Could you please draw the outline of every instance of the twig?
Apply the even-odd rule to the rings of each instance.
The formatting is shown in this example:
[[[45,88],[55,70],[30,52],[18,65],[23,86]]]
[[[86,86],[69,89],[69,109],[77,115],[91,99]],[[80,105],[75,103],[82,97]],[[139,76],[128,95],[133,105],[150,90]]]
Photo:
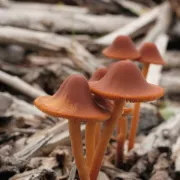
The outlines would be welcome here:
[[[34,98],[38,97],[39,96],[46,95],[46,93],[41,90],[36,89],[30,85],[23,81],[17,77],[10,75],[0,70],[0,82],[1,82],[10,86],[22,93],[29,96],[29,97]]]
[[[151,23],[156,19],[159,13],[160,9],[161,6],[155,8],[149,12],[148,12],[144,15],[141,16],[137,19],[128,24],[121,28],[111,33],[100,38],[95,41],[98,44],[107,45],[111,44],[114,39],[119,35],[125,35],[132,36],[132,37],[136,35],[139,30]]]
[[[151,132],[149,134],[142,142],[140,145],[135,148],[129,153],[134,153],[138,155],[138,156],[142,156],[146,154],[154,149],[159,148],[167,148],[165,149],[171,148],[173,144],[175,144],[178,137],[180,133],[180,124],[179,122],[180,118],[180,114],[177,114],[177,115],[171,118],[160,125]]]
[[[43,136],[41,139],[37,139],[37,141],[33,142],[33,144],[34,145],[30,144],[24,148],[24,149],[19,152],[18,151],[15,155],[14,153],[14,157],[18,159],[25,160],[32,156],[35,152],[36,152],[45,144],[53,137],[53,134],[51,134],[47,136]]]
[[[0,43],[11,43],[17,44],[35,49],[40,49],[52,52],[58,52],[63,51],[64,53],[64,50],[68,53],[73,61],[76,65],[76,66],[89,73],[93,73],[98,66],[97,62],[95,60],[94,56],[87,51],[82,45],[75,41],[68,38],[63,37],[63,36],[52,34],[53,33],[38,32],[30,30],[20,29],[22,28],[4,27],[0,26]]]
[[[72,166],[68,180],[75,180],[76,172],[77,169],[75,163],[73,163]]]
[[[59,5],[55,4],[39,3],[33,2],[34,3],[28,2],[16,2],[8,0],[3,0],[6,1],[6,8],[13,9],[17,9],[21,11],[25,10],[25,11],[29,10],[30,11],[44,11],[48,12],[48,11],[52,13],[73,13],[84,14],[88,13],[88,9],[84,7],[70,6],[69,6],[62,4]]]
[[[158,18],[157,19],[156,23],[152,29],[148,32],[146,37],[143,40],[143,42],[155,41],[157,37],[161,34],[166,33],[168,29],[171,22],[172,16],[172,12],[170,6],[168,2],[167,2],[163,4],[160,9]]]
[[[138,15],[140,15],[149,9],[148,7],[144,5],[137,2],[134,2],[130,0],[114,0],[116,3],[120,5],[134,13]]]
[[[12,26],[17,27],[34,30],[40,31],[53,32],[69,32],[70,34],[79,33],[100,34],[109,33],[121,26],[122,26],[130,22],[135,19],[132,17],[128,17],[121,15],[99,15],[87,14],[57,13],[53,13],[50,11],[42,11],[38,10],[36,11],[32,11],[31,8],[28,12],[27,8],[21,9],[17,9],[11,8],[9,9],[0,9],[0,25],[7,26]],[[107,23],[108,21],[108,25],[107,27]]]

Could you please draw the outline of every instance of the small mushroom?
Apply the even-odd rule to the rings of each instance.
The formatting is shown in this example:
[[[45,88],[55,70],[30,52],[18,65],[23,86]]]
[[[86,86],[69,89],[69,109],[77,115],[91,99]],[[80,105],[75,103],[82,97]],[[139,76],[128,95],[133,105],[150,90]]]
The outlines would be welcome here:
[[[52,96],[44,96],[37,98],[34,102],[37,108],[46,113],[53,116],[57,117],[61,117],[68,118],[69,128],[70,135],[73,155],[74,156],[79,175],[81,180],[89,180],[88,170],[85,161],[83,154],[82,140],[81,137],[80,125],[82,121],[85,122],[92,123],[92,124],[99,121],[103,121],[109,118],[109,114],[107,112],[103,112],[97,105],[93,99],[87,82],[86,78],[80,75],[72,75],[64,81],[56,93]],[[91,137],[85,137],[91,141],[92,131],[87,134]]]
[[[164,92],[163,88],[147,83],[142,74],[135,64],[129,61],[121,61],[111,67],[104,77],[98,81],[88,83],[90,84],[91,91],[95,94],[114,100],[114,107],[113,112],[111,118],[106,121],[102,132],[96,148],[96,152],[94,156],[90,172],[90,180],[96,180],[100,169],[104,154],[110,138],[114,130],[116,124],[118,120],[121,116],[123,112],[123,108],[125,101],[136,102],[142,102],[154,100],[163,96]]]
[[[104,75],[108,72],[108,68],[104,67],[100,67],[102,68],[99,68],[94,72],[89,81],[97,81],[101,79],[103,76],[104,78]]]
[[[143,63],[144,65],[142,72],[145,78],[147,76],[150,65],[151,64],[155,64],[164,65],[165,63],[165,62],[161,56],[155,44],[150,42],[146,43],[144,43],[140,50],[141,56],[139,60],[139,61]],[[138,125],[139,117],[140,107],[140,103],[135,103],[134,108],[133,114],[131,122],[132,122],[131,125],[130,131],[129,138],[128,150],[131,150],[134,146],[136,134],[137,129]]]
[[[104,49],[102,53],[109,58],[111,58],[117,60],[136,59],[138,59],[140,57],[140,53],[137,50],[130,37],[126,36],[119,35],[121,36],[116,37],[112,44],[108,47]]]
[[[150,64],[164,65],[165,63],[165,62],[159,52],[155,44],[150,42],[146,42],[148,43],[144,43],[140,49],[140,51],[141,57],[137,60],[143,63],[144,65],[142,72],[145,78],[147,77],[148,72]]]

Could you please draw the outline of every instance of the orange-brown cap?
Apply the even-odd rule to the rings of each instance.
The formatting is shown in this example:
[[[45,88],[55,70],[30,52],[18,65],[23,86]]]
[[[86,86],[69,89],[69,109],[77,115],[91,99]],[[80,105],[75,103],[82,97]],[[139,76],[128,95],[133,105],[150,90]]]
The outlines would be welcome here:
[[[86,78],[81,75],[72,75],[64,81],[56,93],[52,96],[42,96],[36,99],[34,103],[40,110],[50,115],[57,117],[62,117],[70,119],[75,119],[81,121],[86,121],[90,120],[99,121],[103,121],[108,119],[110,115],[109,113],[104,111],[96,104],[91,95],[91,93]]]
[[[138,59],[140,57],[140,53],[137,50],[134,44],[130,38],[130,37],[121,35],[121,36],[116,37],[112,44],[108,47],[104,49],[102,53],[109,58],[120,60],[131,59]]]
[[[165,63],[165,62],[159,52],[155,44],[150,42],[146,42],[148,43],[144,43],[140,49],[140,52],[141,56],[139,60],[140,62],[152,64],[157,64],[164,65]]]
[[[93,82],[89,82],[90,87],[93,93],[102,96],[106,97],[106,98],[118,100],[119,99],[125,99],[126,101],[135,102],[142,102],[154,100],[159,98],[164,95],[164,89],[158,86],[153,85],[147,82],[144,78],[141,72],[137,67],[137,66],[130,61],[121,61],[111,67],[106,74],[101,80]]]
[[[99,68],[94,72],[89,81],[98,81],[99,80],[107,73],[108,69],[109,68],[103,67],[101,68]]]

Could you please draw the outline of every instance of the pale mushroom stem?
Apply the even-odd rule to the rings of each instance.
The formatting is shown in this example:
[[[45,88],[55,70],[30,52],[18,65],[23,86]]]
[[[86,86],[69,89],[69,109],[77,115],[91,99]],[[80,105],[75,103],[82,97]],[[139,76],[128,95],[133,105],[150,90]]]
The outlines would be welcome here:
[[[92,164],[90,171],[90,180],[96,180],[98,176],[99,170],[100,170],[103,158],[105,152],[112,134],[115,128],[117,122],[121,116],[123,111],[123,107],[125,103],[125,100],[116,100],[112,116],[111,117],[109,120],[107,120],[105,124],[99,140],[97,145],[95,153]]]
[[[133,117],[131,122],[131,126],[129,136],[129,140],[128,149],[129,151],[134,148],[134,146],[136,134],[137,129],[139,120],[140,104],[141,103],[135,103],[134,108],[133,114],[132,117]],[[150,64],[148,63],[144,63],[144,68],[143,66],[142,73],[143,75],[146,79],[149,70]]]
[[[100,123],[96,123],[95,137],[95,146],[97,146],[98,141],[99,141],[101,129],[101,124]]]
[[[117,135],[117,141],[116,156],[116,167],[121,167],[119,166],[123,163],[124,151],[124,146],[126,138],[127,132],[127,120],[125,115],[124,115],[119,119],[118,123],[118,127],[120,127],[120,131]]]
[[[81,180],[91,180],[89,179],[88,170],[85,161],[83,153],[82,139],[81,134],[80,126],[80,122],[69,120],[69,131],[71,140],[72,152],[74,157],[78,172],[80,179]]]
[[[86,164],[88,168],[88,172],[89,171],[92,163],[93,157],[95,150],[95,139],[96,123],[94,122],[87,122],[86,125],[85,139],[86,143]]]
[[[140,107],[140,103],[135,103],[134,107],[133,116],[131,121],[131,125],[130,130],[129,139],[128,150],[130,151],[134,146],[136,134],[137,129],[138,125],[139,117]]]

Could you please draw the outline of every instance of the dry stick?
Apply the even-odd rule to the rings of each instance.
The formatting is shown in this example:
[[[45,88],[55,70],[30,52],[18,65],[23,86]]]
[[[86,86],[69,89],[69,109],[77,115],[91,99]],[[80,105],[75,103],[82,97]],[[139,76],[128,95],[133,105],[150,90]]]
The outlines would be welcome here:
[[[164,34],[167,30],[170,24],[171,20],[171,12],[170,7],[168,3],[164,3],[160,11],[160,15],[156,24],[154,27],[145,38],[143,42],[150,41],[154,41],[160,34]],[[128,150],[131,150],[134,146],[136,133],[138,125],[139,120],[140,104],[141,103],[135,103],[133,114],[129,137],[129,141]],[[142,71],[145,78],[147,77],[150,64],[145,63]],[[158,68],[158,74],[160,74],[162,66],[158,65],[161,68]],[[165,43],[165,47],[161,46],[160,48],[166,49],[167,41]],[[158,84],[153,81],[152,83],[152,80],[150,83],[156,84]],[[157,79],[158,79],[156,75],[155,77]],[[149,82],[148,79],[146,80]],[[155,66],[157,66],[156,64]],[[152,75],[151,73],[150,75]],[[157,82],[157,80],[155,81]],[[156,71],[156,68],[155,69]],[[153,75],[154,77],[154,74]]]
[[[140,30],[141,29],[154,21],[157,17],[159,13],[161,5],[160,7],[157,7],[152,10],[144,15],[141,16],[137,19],[128,24],[121,28],[111,33],[100,38],[95,41],[97,44],[108,45],[110,45],[115,38],[119,35],[126,35],[131,36],[131,37],[136,35]]]
[[[23,11],[23,10],[26,11],[44,11],[48,12],[48,11],[52,13],[67,13],[76,14],[74,13],[80,14],[84,14],[88,13],[88,9],[84,7],[71,6],[67,5],[61,5],[44,3],[28,2],[15,2],[8,0],[6,4],[6,8],[11,9],[17,9]],[[5,1],[7,0],[3,0]]]
[[[21,10],[12,8],[8,9],[0,9],[0,25],[5,26],[11,26],[40,31],[53,32],[61,33],[59,32],[68,32],[72,35],[72,32],[77,33],[88,34],[86,33],[93,34],[100,34],[109,33],[121,26],[123,26],[135,19],[134,18],[121,15],[104,15],[82,14],[77,14],[79,13],[74,14],[68,13],[70,14],[64,13],[53,13],[50,11],[39,11],[41,10],[35,11],[30,10],[28,11],[26,7],[25,10]],[[107,25],[107,21],[109,25],[108,27]]]
[[[118,120],[121,116],[123,111],[123,107],[125,103],[125,100],[117,100],[116,99],[114,108],[113,113],[110,119],[106,121],[105,125],[102,132],[98,143],[96,148],[96,152],[94,156],[90,172],[90,179],[92,180],[96,180],[98,176],[98,175],[101,165],[103,158],[105,152],[110,139],[115,127]]]
[[[133,149],[131,153],[135,153],[138,156],[143,156],[149,152],[153,151],[155,149],[162,148],[171,149],[174,144],[176,144],[178,138],[180,133],[180,113],[177,113],[176,115],[172,117],[168,120],[164,122],[152,130],[148,135],[141,143],[141,144]]]
[[[34,99],[35,98],[39,96],[46,95],[47,95],[46,93],[41,90],[36,89],[27,83],[23,81],[17,77],[10,75],[2,71],[0,71],[0,82],[1,82],[10,86],[26,95],[28,95],[30,97]]]
[[[148,7],[144,5],[137,2],[134,2],[130,0],[112,0],[114,1],[118,4],[126,9],[127,9],[132,12],[138,15],[140,15],[144,12],[148,10],[146,9],[150,9]]]
[[[83,153],[82,139],[81,134],[80,126],[80,122],[76,122],[72,120],[69,120],[69,129],[71,141],[72,148],[72,152],[75,159],[76,167],[77,165],[78,172],[80,179],[81,180],[91,180],[89,179],[88,170],[85,161]]]
[[[97,62],[95,60],[94,56],[87,51],[82,45],[75,41],[73,41],[68,38],[62,37],[64,36],[57,35],[50,33],[40,32],[11,27],[4,27],[0,26],[0,43],[3,43],[10,44],[8,43],[21,45],[30,48],[44,50],[51,52],[57,52],[64,51],[64,50],[68,52],[71,58],[76,65],[76,66],[89,73],[92,74],[98,66]]]

